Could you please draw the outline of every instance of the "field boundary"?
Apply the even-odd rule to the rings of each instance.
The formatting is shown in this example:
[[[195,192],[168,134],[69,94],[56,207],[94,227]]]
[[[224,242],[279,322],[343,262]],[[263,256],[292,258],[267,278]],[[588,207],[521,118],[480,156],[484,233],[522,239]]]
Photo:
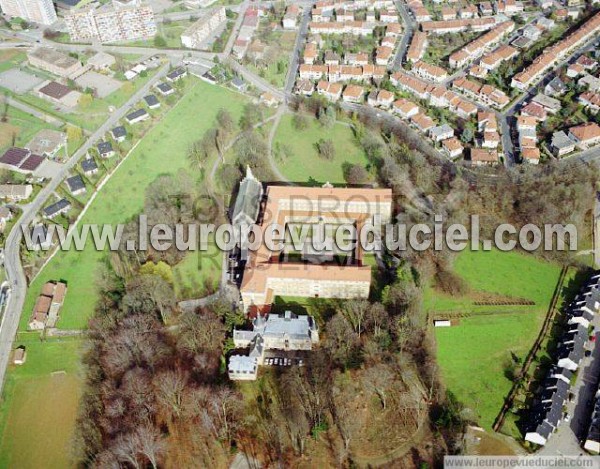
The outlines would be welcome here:
[[[520,381],[525,377],[534,358],[538,352],[548,332],[556,314],[557,310],[556,308],[569,266],[564,265],[561,270],[558,281],[544,321],[537,338],[529,352],[518,375],[514,378],[512,387],[504,402],[503,406],[495,420],[492,428],[495,432],[499,432],[503,426],[506,414],[512,407],[514,399],[518,391]]]

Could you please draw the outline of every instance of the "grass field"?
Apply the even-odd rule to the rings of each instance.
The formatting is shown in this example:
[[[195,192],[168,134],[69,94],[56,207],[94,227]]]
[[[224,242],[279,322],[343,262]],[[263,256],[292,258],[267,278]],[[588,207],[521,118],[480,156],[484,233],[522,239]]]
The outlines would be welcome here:
[[[51,339],[41,343],[37,334],[19,334],[15,344],[27,346],[27,361],[23,366],[10,366],[0,409],[1,424],[0,457],[0,467],[39,468],[63,468],[73,466],[69,458],[78,402],[82,383],[79,357],[81,353],[82,340],[73,338]]]
[[[532,346],[538,334],[560,274],[560,267],[525,254],[494,251],[463,251],[455,261],[455,272],[466,281],[470,289],[468,294],[455,298],[441,294],[432,288],[426,290],[424,306],[434,317],[443,317],[458,314],[458,323],[449,328],[436,328],[437,358],[443,380],[447,387],[466,407],[470,418],[486,428],[490,428],[502,405],[503,401],[511,387],[512,381],[505,371],[516,363],[514,359],[522,361]],[[492,295],[504,298],[516,298],[536,302],[531,306],[472,306],[473,300]]]
[[[13,145],[13,138],[15,145],[20,146],[24,145],[40,130],[44,128],[53,128],[41,120],[33,116],[11,106],[8,106],[6,114],[7,122],[0,122],[0,153]]]
[[[343,168],[345,164],[357,164],[367,166],[368,162],[366,155],[356,142],[351,128],[338,122],[330,129],[321,126],[316,119],[310,119],[308,129],[301,131],[296,130],[293,125],[293,119],[291,114],[286,114],[282,118],[276,133],[273,144],[273,149],[285,147],[289,149],[290,154],[276,162],[280,171],[290,180],[296,182],[307,182],[312,179],[324,184],[327,180],[332,183],[345,183]],[[321,139],[332,139],[335,145],[335,156],[333,160],[329,161],[319,156],[316,144]]]
[[[194,140],[200,138],[205,130],[211,126],[219,109],[226,108],[236,117],[240,115],[244,102],[238,94],[199,81],[194,87],[144,138],[134,151],[105,185],[84,216],[82,223],[114,224],[126,221],[140,211],[143,205],[146,188],[158,175],[177,172],[181,168],[190,168],[186,155],[189,144]],[[68,282],[69,288],[58,324],[61,329],[78,329],[85,328],[97,299],[95,284],[95,273],[99,264],[104,262],[105,256],[88,244],[84,251],[59,252],[30,286],[21,323],[22,331],[26,328],[29,314],[43,283],[52,279],[62,279]],[[198,274],[195,253],[190,253],[191,259],[181,268],[186,275]],[[197,170],[192,170],[195,175],[200,176]],[[208,274],[207,268],[201,276]]]
[[[60,468],[72,466],[69,460],[70,443],[75,421],[82,381],[79,372],[82,341],[78,339],[50,339],[41,343],[38,333],[20,332],[16,345],[26,344],[28,353],[27,364],[9,370],[0,413],[0,467],[37,468],[41,467]],[[186,156],[188,145],[212,125],[219,108],[227,108],[237,120],[245,103],[240,95],[198,80],[193,87],[172,110],[165,115],[157,126],[152,129],[106,184],[85,215],[83,223],[113,224],[125,221],[139,212],[143,206],[145,189],[158,175],[172,173],[189,166]],[[89,244],[84,251],[59,252],[29,287],[20,326],[24,330],[34,303],[43,283],[50,279],[62,279],[68,282],[68,291],[58,324],[61,329],[85,329],[97,299],[95,275],[99,265],[107,260],[104,252],[97,252]],[[193,286],[192,278],[201,283],[208,275],[218,277],[221,256],[214,256],[215,262],[198,261],[198,253],[191,253],[175,269],[184,280],[183,286]],[[57,371],[65,371],[67,374],[50,375]],[[200,173],[194,168],[193,172],[200,180]]]
[[[429,311],[437,311],[448,312],[456,311],[465,312],[493,312],[497,310],[498,306],[479,306],[473,305],[473,301],[489,296],[497,296],[528,300],[535,302],[534,310],[545,311],[555,287],[560,270],[558,265],[538,260],[532,257],[515,252],[487,251],[476,251],[466,250],[459,255],[454,265],[455,272],[466,281],[470,288],[469,293],[463,296],[455,297],[443,294],[430,287],[425,290],[424,308]],[[530,306],[512,306],[508,309],[517,311],[532,310]],[[507,307],[502,307],[500,312],[506,312]]]
[[[18,49],[6,49],[1,51],[0,52],[0,72],[2,72],[19,65],[22,62],[26,59],[26,53]]]

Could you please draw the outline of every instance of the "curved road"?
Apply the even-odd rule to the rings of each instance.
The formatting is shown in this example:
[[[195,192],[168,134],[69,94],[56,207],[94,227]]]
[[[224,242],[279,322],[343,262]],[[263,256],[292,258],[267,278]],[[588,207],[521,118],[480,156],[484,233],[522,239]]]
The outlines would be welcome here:
[[[169,65],[164,65],[154,76],[121,107],[112,114],[99,129],[90,136],[87,140],[62,167],[58,173],[50,180],[26,208],[19,219],[10,232],[5,243],[4,262],[6,273],[11,289],[11,295],[0,324],[0,394],[3,386],[5,374],[12,349],[12,345],[17,331],[26,294],[27,283],[20,260],[20,248],[23,235],[22,227],[26,230],[49,198],[68,175],[70,171],[95,143],[99,140],[128,113],[130,109],[140,101],[148,92],[153,85],[167,74],[169,69]]]

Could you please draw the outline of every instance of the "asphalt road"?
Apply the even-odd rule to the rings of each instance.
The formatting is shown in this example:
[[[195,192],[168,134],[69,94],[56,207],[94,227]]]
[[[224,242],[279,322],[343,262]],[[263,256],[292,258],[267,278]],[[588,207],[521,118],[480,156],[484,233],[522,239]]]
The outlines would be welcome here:
[[[406,6],[402,0],[396,0],[395,4],[403,22],[403,35],[392,62],[391,69],[396,70],[400,68],[402,61],[406,54],[411,39],[417,27],[415,20],[409,13],[406,8]]]
[[[28,227],[49,198],[68,175],[70,171],[95,143],[99,140],[127,114],[131,108],[139,102],[146,95],[153,85],[167,74],[169,69],[169,65],[164,65],[150,80],[121,107],[112,114],[99,129],[94,132],[63,166],[59,172],[48,182],[31,203],[27,205],[18,221],[10,232],[5,243],[4,258],[4,264],[6,275],[11,287],[11,295],[4,315],[0,324],[0,393],[1,393],[7,366],[23,308],[27,287],[27,283],[20,260],[20,247],[23,234],[21,226]]]
[[[294,49],[289,67],[284,90],[286,95],[290,95],[292,92],[298,71],[300,59],[300,52],[304,44],[304,42],[308,33],[308,24],[310,20],[310,14],[311,10],[310,7],[305,7],[300,18],[300,23]]]

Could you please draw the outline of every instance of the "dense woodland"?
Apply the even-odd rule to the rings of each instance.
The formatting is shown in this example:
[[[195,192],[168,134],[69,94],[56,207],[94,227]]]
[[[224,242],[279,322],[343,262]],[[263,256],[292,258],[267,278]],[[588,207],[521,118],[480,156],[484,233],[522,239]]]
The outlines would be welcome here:
[[[225,362],[232,349],[231,329],[246,322],[232,300],[223,296],[195,311],[179,312],[168,267],[182,260],[178,251],[133,252],[123,249],[111,255],[96,282],[102,294],[90,327],[86,358],[87,384],[81,406],[75,451],[82,464],[97,467],[226,467],[238,450],[270,467],[319,466],[349,467],[387,464],[391,467],[434,467],[444,454],[460,452],[463,425],[460,406],[438,381],[434,353],[421,303],[422,287],[434,278],[439,287],[452,294],[462,287],[452,272],[453,252],[390,252],[377,272],[370,300],[311,302],[310,308],[321,328],[321,342],[304,366],[265,370],[256,383],[235,384],[227,379]],[[482,174],[439,160],[406,127],[382,127],[369,119],[350,116],[356,138],[370,159],[369,168],[348,169],[349,182],[375,181],[394,190],[397,212],[406,223],[427,221],[440,212],[450,221],[464,221],[470,213],[485,214],[485,227],[501,223],[575,223],[583,234],[595,194],[596,171],[584,165],[556,165],[490,170]],[[190,164],[204,165],[209,155],[232,149],[237,159],[218,170],[219,185],[226,191],[233,190],[244,166],[248,163],[262,181],[269,180],[266,137],[256,126],[263,118],[257,109],[249,107],[238,124],[223,110],[212,129],[190,148]],[[145,212],[151,223],[219,219],[221,210],[186,210],[184,202],[205,194],[187,174],[159,177],[147,190]],[[323,126],[337,113],[316,99],[297,104],[301,114],[319,116]],[[568,261],[566,254],[536,253]],[[132,237],[138,228],[133,221],[126,230]],[[295,119],[301,130],[303,116]]]

